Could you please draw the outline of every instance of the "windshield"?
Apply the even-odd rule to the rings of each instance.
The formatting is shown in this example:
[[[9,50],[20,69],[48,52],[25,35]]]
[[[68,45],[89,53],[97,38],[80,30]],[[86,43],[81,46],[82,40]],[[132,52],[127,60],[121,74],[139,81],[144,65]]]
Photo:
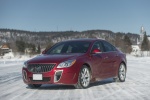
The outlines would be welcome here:
[[[55,45],[50,49],[45,53],[47,54],[54,54],[69,53],[86,53],[90,45],[90,42],[80,41],[71,41],[67,42],[62,42]]]

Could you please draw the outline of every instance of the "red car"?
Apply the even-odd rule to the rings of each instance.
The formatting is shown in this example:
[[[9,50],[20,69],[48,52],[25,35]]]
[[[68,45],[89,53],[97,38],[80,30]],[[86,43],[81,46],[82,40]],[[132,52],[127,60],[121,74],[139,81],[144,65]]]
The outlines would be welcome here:
[[[126,55],[117,49],[112,45],[106,41],[101,39],[78,39],[76,40],[72,40],[60,42],[48,49],[43,51],[42,55],[36,57],[32,59],[25,62],[23,67],[22,69],[23,81],[30,87],[39,87],[43,84],[59,84],[74,85],[75,87],[80,89],[89,87],[90,82],[92,82],[108,78],[112,78],[116,81],[117,80],[121,82],[124,82],[126,77],[127,66],[126,61]]]

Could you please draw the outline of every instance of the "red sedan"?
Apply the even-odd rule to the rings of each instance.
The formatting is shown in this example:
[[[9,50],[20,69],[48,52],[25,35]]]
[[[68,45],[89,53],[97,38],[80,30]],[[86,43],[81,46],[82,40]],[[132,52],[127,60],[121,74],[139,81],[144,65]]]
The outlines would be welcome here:
[[[93,82],[98,80],[102,80],[108,78],[112,78],[116,81],[124,82],[126,77],[127,66],[126,61],[126,55],[117,49],[111,44],[104,40],[98,39],[78,39],[76,40],[72,40],[60,42],[56,44],[50,48],[44,51],[43,51],[42,55],[36,57],[32,59],[25,62],[22,69],[23,81],[30,87],[39,87],[43,84],[61,84],[74,85],[75,87],[80,89],[89,87],[90,82]]]

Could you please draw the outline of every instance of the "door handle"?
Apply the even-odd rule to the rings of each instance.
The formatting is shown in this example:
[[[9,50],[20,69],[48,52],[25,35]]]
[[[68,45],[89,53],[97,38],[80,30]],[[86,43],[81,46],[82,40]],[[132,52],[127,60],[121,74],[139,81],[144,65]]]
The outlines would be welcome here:
[[[120,55],[116,54],[115,57],[118,57]]]
[[[104,56],[104,59],[108,59],[107,55],[105,58]]]

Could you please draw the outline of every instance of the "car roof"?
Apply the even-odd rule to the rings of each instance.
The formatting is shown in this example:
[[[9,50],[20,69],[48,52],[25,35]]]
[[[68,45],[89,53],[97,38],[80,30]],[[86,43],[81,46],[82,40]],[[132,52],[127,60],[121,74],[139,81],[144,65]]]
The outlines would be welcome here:
[[[78,41],[86,41],[93,42],[99,40],[103,40],[103,39],[91,38],[78,38],[80,39],[75,39],[63,41],[65,42]]]

